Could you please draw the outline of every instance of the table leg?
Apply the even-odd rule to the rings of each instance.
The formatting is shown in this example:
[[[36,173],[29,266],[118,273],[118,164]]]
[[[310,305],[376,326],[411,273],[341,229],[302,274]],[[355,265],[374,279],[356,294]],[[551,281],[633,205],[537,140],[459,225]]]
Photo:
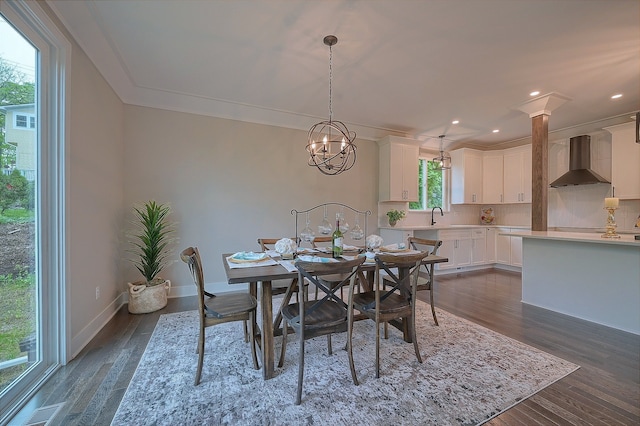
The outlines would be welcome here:
[[[272,285],[271,281],[263,281],[261,284],[261,300],[262,322],[261,338],[262,356],[263,378],[267,380],[272,378],[274,374],[274,343],[273,324],[272,301]]]

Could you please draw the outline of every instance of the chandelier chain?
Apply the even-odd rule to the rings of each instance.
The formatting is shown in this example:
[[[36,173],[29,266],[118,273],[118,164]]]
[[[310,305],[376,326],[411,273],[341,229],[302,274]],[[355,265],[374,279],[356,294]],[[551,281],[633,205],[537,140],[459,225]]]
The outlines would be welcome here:
[[[332,122],[332,45],[330,45],[329,48],[330,52],[329,69],[329,122]]]

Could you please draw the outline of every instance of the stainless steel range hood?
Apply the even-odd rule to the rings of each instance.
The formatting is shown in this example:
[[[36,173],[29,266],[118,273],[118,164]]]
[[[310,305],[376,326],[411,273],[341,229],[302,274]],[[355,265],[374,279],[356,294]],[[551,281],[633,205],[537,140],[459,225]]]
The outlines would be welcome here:
[[[570,138],[570,148],[569,171],[551,183],[550,187],[560,187],[572,185],[580,185],[602,183],[611,183],[590,169],[590,135],[582,135]]]

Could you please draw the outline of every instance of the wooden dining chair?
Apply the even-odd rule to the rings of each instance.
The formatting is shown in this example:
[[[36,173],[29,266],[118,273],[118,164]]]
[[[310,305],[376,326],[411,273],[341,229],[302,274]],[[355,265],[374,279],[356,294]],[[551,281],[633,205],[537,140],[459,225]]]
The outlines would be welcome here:
[[[256,352],[255,329],[257,302],[256,298],[247,293],[229,293],[215,295],[204,291],[204,276],[202,264],[198,249],[194,247],[188,247],[181,252],[180,257],[188,266],[197,289],[199,320],[199,333],[197,351],[199,356],[195,380],[195,385],[199,385],[203,364],[205,340],[205,329],[212,326],[233,321],[243,321],[245,325],[249,322],[249,340],[254,368],[259,369]]]
[[[432,314],[435,325],[439,326],[435,310],[434,285],[431,279],[432,275],[431,270],[435,265],[433,264],[429,265],[423,264],[419,273],[417,291],[429,291],[429,296]],[[442,241],[438,240],[425,239],[416,237],[408,237],[408,243],[410,248],[415,250],[428,252],[431,255],[436,255],[439,248],[442,244]],[[384,279],[384,284],[388,285],[392,283],[387,281],[386,276]],[[385,327],[385,339],[387,331]]]
[[[288,288],[292,283],[292,294],[296,294],[296,301],[299,301],[299,292],[298,279],[297,277],[291,280],[281,280],[272,282],[272,295],[276,295],[285,294]],[[258,238],[258,244],[260,245],[261,251],[265,252],[268,250],[275,250],[275,243],[281,239],[277,238]],[[281,308],[289,303],[291,295],[290,294],[289,299],[283,298],[280,308],[278,311],[274,320],[274,329],[278,329],[282,321]],[[303,291],[303,299],[308,298],[308,283],[305,282],[302,287]],[[299,239],[294,237],[290,239],[299,244]]]
[[[308,300],[287,305],[282,309],[283,321],[283,330],[290,328],[298,334],[299,346],[299,368],[295,405],[301,404],[304,370],[305,340],[320,336],[327,335],[328,354],[332,355],[331,334],[349,331],[348,306],[336,293],[338,289],[344,286],[353,286],[360,266],[364,263],[366,257],[360,257],[350,261],[320,262],[314,262],[296,261],[299,283],[306,279],[318,288],[324,295],[316,300]],[[349,360],[352,377],[356,385],[357,383],[350,340],[348,336],[347,350],[349,354]],[[283,366],[287,343],[287,333],[283,333],[279,367]],[[337,285],[332,285],[324,281],[323,277],[339,275],[345,278]]]
[[[424,251],[416,254],[378,254],[375,258],[376,265],[374,289],[370,291],[353,294],[353,289],[350,289],[349,300],[353,301],[349,305],[349,329],[353,329],[353,309],[357,310],[376,323],[376,378],[380,377],[380,324],[395,320],[402,320],[403,328],[408,329],[418,362],[422,363],[415,327],[416,295],[419,272],[422,260],[430,254]],[[391,288],[383,288],[381,274],[385,273]],[[347,336],[352,337],[352,331]]]
[[[329,235],[330,236],[321,236],[315,237],[311,244],[314,249],[324,249],[331,248],[333,240],[333,237]],[[328,276],[324,277],[325,282],[333,283],[336,285],[343,281],[343,277],[339,275],[332,276],[334,277]],[[315,298],[318,299],[318,290],[316,287],[315,294]],[[343,292],[343,288],[341,288],[341,299],[344,295]],[[359,281],[356,282],[359,284]]]

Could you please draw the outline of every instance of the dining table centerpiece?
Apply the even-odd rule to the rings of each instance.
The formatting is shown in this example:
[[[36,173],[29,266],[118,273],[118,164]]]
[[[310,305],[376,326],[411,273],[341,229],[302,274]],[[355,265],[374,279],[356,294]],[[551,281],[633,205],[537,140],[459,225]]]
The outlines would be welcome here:
[[[133,256],[130,260],[142,275],[144,280],[128,283],[129,302],[128,307],[129,312],[135,314],[149,313],[164,308],[167,304],[167,299],[171,286],[170,280],[162,278],[158,275],[170,262],[171,248],[176,240],[173,236],[174,224],[168,220],[171,210],[168,205],[156,203],[155,201],[149,201],[140,206],[134,206],[133,211],[135,218],[133,222],[133,229],[128,235],[129,243],[131,247],[128,251]]]

